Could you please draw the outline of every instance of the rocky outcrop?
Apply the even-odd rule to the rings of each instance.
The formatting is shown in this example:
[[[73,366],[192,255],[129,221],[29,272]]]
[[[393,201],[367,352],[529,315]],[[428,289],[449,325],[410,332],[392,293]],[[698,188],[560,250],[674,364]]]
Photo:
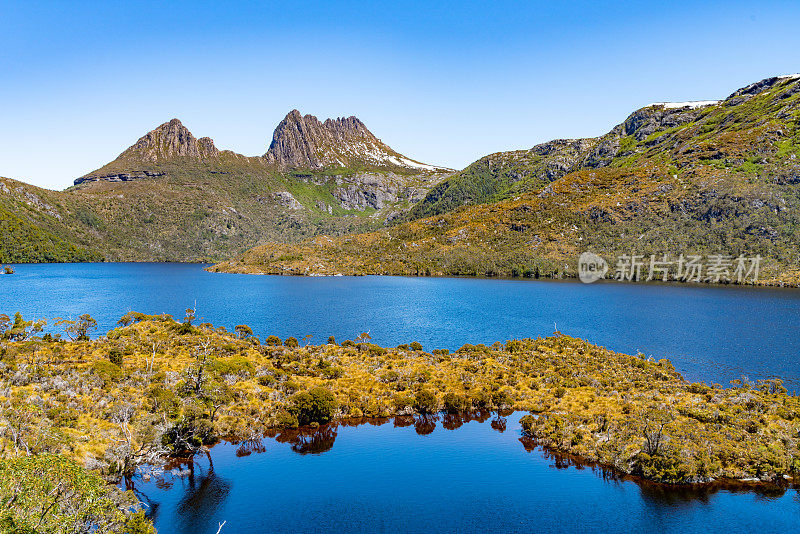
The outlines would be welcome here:
[[[215,146],[213,140],[207,137],[196,139],[188,129],[177,119],[172,119],[143,136],[132,146],[119,156],[123,159],[134,159],[151,163],[156,163],[173,159],[179,157],[202,159],[210,158],[219,154],[219,150]]]
[[[431,174],[449,170],[418,162],[396,152],[371,133],[357,117],[329,119],[322,122],[312,115],[302,115],[294,109],[278,125],[267,153],[262,156],[247,157],[228,150],[222,151],[217,149],[212,139],[205,137],[197,139],[178,119],[172,119],[149,132],[107,165],[75,180],[75,185],[101,181],[122,182],[142,178],[162,176],[167,173],[155,170],[163,163],[200,162],[213,162],[216,170],[207,169],[207,173],[226,174],[225,165],[260,165],[268,169],[276,167],[280,170],[316,170],[326,168],[377,168],[383,170],[415,171],[421,174]]]
[[[290,193],[286,191],[279,192],[273,193],[273,199],[277,201],[281,205],[290,209],[295,210],[299,210],[303,208],[303,205]]]
[[[99,174],[95,175],[92,174],[84,176],[75,180],[73,185],[78,185],[97,181],[118,182],[124,182],[139,179],[163,176],[167,173],[163,172],[151,171],[133,171],[135,172],[125,173]]]
[[[281,121],[275,130],[269,149],[263,157],[270,163],[284,169],[315,169],[345,167],[401,167],[423,171],[434,171],[439,168],[415,161],[396,152],[370,132],[358,118],[351,116],[346,118],[326,119],[323,123],[313,115],[302,115],[298,110],[293,110]]]
[[[336,180],[336,186],[332,191],[333,195],[344,209],[362,211],[369,208],[379,210],[403,201],[412,204],[423,199],[429,188],[409,183],[401,176],[393,173],[380,174],[372,173],[363,173],[344,180],[338,176]]]

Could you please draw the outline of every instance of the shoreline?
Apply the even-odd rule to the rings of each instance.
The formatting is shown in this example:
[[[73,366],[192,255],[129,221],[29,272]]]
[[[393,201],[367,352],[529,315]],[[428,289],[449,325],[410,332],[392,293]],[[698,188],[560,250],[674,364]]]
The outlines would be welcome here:
[[[572,283],[579,282],[579,278],[574,275],[550,276],[543,274],[537,277],[531,276],[512,276],[500,275],[496,276],[460,274],[423,274],[380,272],[372,273],[311,273],[288,271],[268,271],[223,270],[216,268],[229,262],[215,263],[207,260],[189,261],[156,260],[138,261],[104,261],[93,262],[42,262],[2,263],[9,266],[66,265],[122,264],[146,264],[167,265],[171,264],[188,265],[205,265],[204,271],[215,274],[226,274],[320,278],[377,276],[384,277],[400,277],[430,279],[463,279],[517,281],[539,281]],[[744,283],[670,280],[666,281],[657,280],[645,281],[617,280],[613,278],[604,278],[585,285],[608,284],[637,285],[702,288],[707,287],[794,289],[800,288],[800,281],[794,283],[775,279],[770,279]]]
[[[219,265],[224,265],[229,262],[224,262],[217,264],[211,264],[203,270],[216,274],[299,277],[320,278],[349,277],[365,277],[369,276],[384,277],[401,277],[431,279],[464,279],[518,281],[541,281],[575,283],[580,281],[577,275],[550,276],[542,275],[537,277],[529,276],[509,276],[501,275],[495,276],[477,275],[392,273],[388,272],[348,273],[336,273],[330,274],[324,273],[284,271],[250,271],[233,269],[229,270],[217,269]],[[669,280],[665,281],[657,280],[645,281],[617,280],[613,278],[604,278],[585,285],[606,284],[637,285],[683,287],[725,287],[748,288],[762,287],[780,289],[795,289],[800,288],[800,282],[794,283],[773,279],[742,283],[734,282],[718,282]]]

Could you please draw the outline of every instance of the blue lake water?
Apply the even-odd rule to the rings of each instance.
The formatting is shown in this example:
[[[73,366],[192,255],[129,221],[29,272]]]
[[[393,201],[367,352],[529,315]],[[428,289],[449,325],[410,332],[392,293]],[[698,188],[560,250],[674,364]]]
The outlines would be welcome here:
[[[323,343],[330,334],[341,340],[369,331],[375,343],[390,346],[419,340],[428,350],[550,334],[555,329],[619,351],[669,358],[688,379],[725,383],[741,376],[784,376],[790,389],[800,389],[800,339],[795,330],[800,313],[800,290],[778,289],[540,281],[382,277],[305,278],[210,274],[196,264],[89,264],[19,265],[14,276],[0,276],[0,313],[50,318],[91,313],[105,332],[126,312],[170,313],[180,320],[186,307],[196,307],[203,320],[232,329],[236,324],[249,324],[257,335],[313,336],[312,342]],[[800,528],[800,499],[795,489],[766,492],[720,489],[678,490],[613,478],[599,469],[576,467],[538,451],[528,451],[520,440],[518,414],[512,414],[501,433],[489,421],[460,424],[448,420],[328,427],[322,434],[281,435],[247,451],[234,444],[220,444],[194,463],[194,476],[133,481],[141,499],[147,503],[161,533],[215,534],[219,522],[228,521],[221,532],[473,532],[587,531],[596,532],[781,532]]]
[[[209,457],[197,457],[192,477],[167,476],[149,481],[133,480],[137,493],[149,506],[159,532],[175,534],[215,534],[220,523],[226,522],[222,532],[249,534],[276,532],[647,532],[669,533],[722,532],[791,532],[800,527],[800,499],[796,489],[779,489],[766,492],[713,488],[677,489],[616,479],[598,468],[570,466],[570,462],[525,447],[520,440],[519,413],[506,418],[504,432],[496,430],[498,420],[472,421],[459,426],[459,421],[405,421],[402,427],[393,422],[353,427],[334,425],[317,433],[298,436],[291,433],[264,440],[258,449],[225,443],[213,448]]]
[[[744,374],[750,377],[781,376],[791,390],[800,387],[800,338],[796,330],[800,313],[800,290],[787,289],[603,283],[515,280],[393,277],[343,277],[317,278],[212,274],[196,264],[153,264],[109,263],[18,265],[14,275],[0,275],[0,313],[22,312],[26,316],[51,318],[89,313],[99,321],[100,331],[109,330],[125,312],[168,313],[181,320],[187,307],[196,307],[202,319],[230,329],[245,322],[259,335],[312,336],[311,342],[324,343],[331,334],[340,340],[352,339],[367,330],[376,344],[391,346],[418,340],[428,350],[520,338],[550,335],[555,329],[628,354],[640,351],[655,358],[669,358],[688,379],[714,381],[725,385]]]

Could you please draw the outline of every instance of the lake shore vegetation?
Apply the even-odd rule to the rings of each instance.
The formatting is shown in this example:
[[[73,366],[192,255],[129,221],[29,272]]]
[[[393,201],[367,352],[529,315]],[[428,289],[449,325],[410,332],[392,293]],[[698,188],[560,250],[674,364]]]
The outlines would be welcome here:
[[[40,478],[13,477],[44,465],[75,497],[100,490],[99,480],[117,480],[170,457],[197,454],[223,438],[256,439],[278,428],[293,428],[361,418],[510,410],[529,412],[521,421],[523,435],[540,445],[656,482],[682,484],[729,480],[784,483],[795,479],[800,468],[800,399],[788,393],[780,380],[734,380],[730,387],[685,381],[668,361],[623,354],[556,332],[550,337],[464,346],[453,352],[443,349],[427,351],[417,341],[387,349],[360,339],[314,345],[305,340],[255,337],[247,325],[238,325],[233,333],[207,323],[198,324],[192,309],[181,323],[166,315],[125,314],[116,328],[93,340],[87,335],[96,324],[90,316],[60,323],[68,339],[48,331],[43,322],[0,317],[0,521],[32,528],[31,532],[68,532],[55,527],[37,531],[18,496],[28,482],[48,494]],[[84,517],[95,517],[109,533],[141,518],[122,493],[111,484],[99,510],[86,510]],[[46,516],[55,521],[66,509],[57,502]]]

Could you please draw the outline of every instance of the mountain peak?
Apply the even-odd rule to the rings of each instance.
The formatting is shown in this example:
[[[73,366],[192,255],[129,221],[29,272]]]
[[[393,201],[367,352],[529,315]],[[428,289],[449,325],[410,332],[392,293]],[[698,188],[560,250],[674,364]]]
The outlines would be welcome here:
[[[288,113],[275,129],[271,143],[267,152],[264,156],[267,161],[282,168],[309,169],[317,169],[335,167],[356,167],[361,166],[396,167],[429,170],[434,170],[438,168],[409,159],[395,151],[379,139],[355,116],[327,119],[323,122],[313,115],[303,115],[295,109]]]
[[[203,159],[215,156],[220,152],[215,146],[213,140],[207,137],[196,139],[190,131],[176,117],[160,125],[140,138],[137,142],[120,155],[119,159],[133,159],[150,163],[158,163],[178,157],[185,157],[199,159]]]

